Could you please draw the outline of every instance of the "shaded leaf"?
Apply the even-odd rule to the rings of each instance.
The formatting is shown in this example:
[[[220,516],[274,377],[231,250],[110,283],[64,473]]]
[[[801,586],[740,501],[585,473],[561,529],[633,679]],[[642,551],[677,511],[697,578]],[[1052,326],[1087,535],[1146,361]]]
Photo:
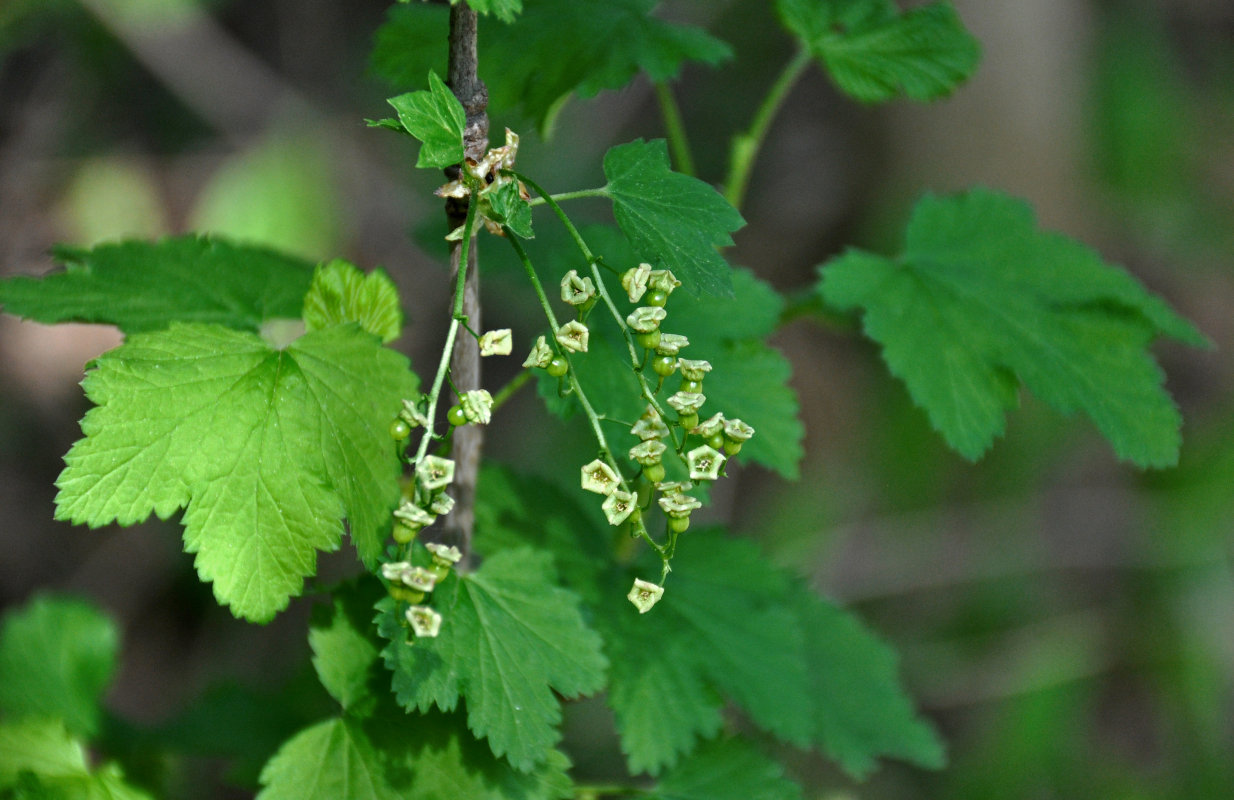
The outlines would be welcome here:
[[[92,605],[78,600],[60,597],[42,596],[7,614],[0,629],[0,712],[10,717],[42,716],[61,719],[72,732],[82,736],[93,736],[98,730],[103,696],[115,673],[119,637],[114,623]]]
[[[451,576],[433,592],[432,605],[444,618],[439,636],[408,641],[400,609],[392,602],[383,601],[378,631],[390,641],[382,653],[387,666],[393,671],[393,685],[401,706],[424,711],[434,706],[449,712],[465,697],[469,727],[476,735],[487,739],[495,755],[506,757],[520,771],[529,772],[548,757],[560,736],[555,728],[562,716],[555,692],[569,698],[598,691],[603,686],[606,661],[600,651],[600,638],[583,623],[576,595],[558,585],[547,553],[523,549],[501,551],[488,558],[477,572],[458,578]]]
[[[1006,409],[1016,406],[1019,383],[1062,413],[1084,411],[1108,439],[1119,456],[1143,466],[1169,466],[1178,460],[1180,416],[1162,385],[1164,375],[1145,347],[1160,333],[1197,346],[1205,342],[1201,334],[1125,272],[1103,263],[1097,253],[1072,239],[1037,230],[1033,212],[1024,202],[983,189],[951,197],[928,196],[919,203],[909,224],[904,254],[893,260],[853,249],[825,265],[820,290],[825,300],[840,309],[862,309],[865,333],[881,345],[885,361],[954,450],[975,461],[1004,430]]]
[[[0,280],[0,301],[6,312],[45,323],[82,322],[115,324],[128,334],[165,328],[173,321],[212,323],[256,332],[267,319],[298,318],[312,277],[312,264],[259,247],[235,245],[219,239],[191,236],[148,242],[133,241],[101,245],[88,250],[59,246],[54,255],[67,269],[39,278],[17,277]]]
[[[731,268],[715,249],[733,244],[730,234],[746,224],[739,212],[708,184],[670,169],[666,143],[662,139],[649,142],[638,140],[611,148],[604,158],[604,170],[607,180],[606,192],[613,202],[614,216],[640,259],[673,271],[691,294],[728,295],[732,293]]]
[[[901,96],[923,101],[948,95],[974,72],[980,56],[978,43],[965,28],[950,3],[938,2],[900,12],[891,0],[778,0],[777,9],[787,28],[805,44],[843,91],[861,102],[882,102]]]

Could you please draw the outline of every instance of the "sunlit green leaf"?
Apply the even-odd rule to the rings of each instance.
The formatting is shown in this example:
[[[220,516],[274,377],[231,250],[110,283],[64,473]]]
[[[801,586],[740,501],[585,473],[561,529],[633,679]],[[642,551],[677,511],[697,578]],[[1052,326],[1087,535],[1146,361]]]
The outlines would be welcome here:
[[[399,463],[390,445],[387,426],[417,385],[404,357],[380,346],[374,337],[348,325],[310,333],[278,351],[254,335],[213,326],[176,324],[166,331],[132,336],[125,345],[99,358],[84,380],[87,396],[97,404],[81,422],[84,436],[65,457],[67,467],[58,479],[57,518],[97,526],[113,522],[130,525],[154,513],[163,518],[184,507],[185,543],[203,580],[212,581],[216,597],[239,615],[255,621],[268,620],[299,592],[303,579],[315,571],[316,551],[338,548],[344,515],[362,558],[375,561],[398,497]]]

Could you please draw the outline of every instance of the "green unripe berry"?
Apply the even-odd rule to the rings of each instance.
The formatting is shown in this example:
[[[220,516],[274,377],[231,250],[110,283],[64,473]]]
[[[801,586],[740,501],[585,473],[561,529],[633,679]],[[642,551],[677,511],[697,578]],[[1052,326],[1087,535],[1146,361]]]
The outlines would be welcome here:
[[[449,409],[447,413],[447,419],[450,424],[455,427],[467,424],[467,417],[461,405],[456,404]]]
[[[743,443],[725,439],[724,444],[724,452],[730,456],[736,455],[742,448]]]
[[[396,418],[391,424],[389,428],[389,434],[392,439],[398,442],[402,442],[409,438],[411,432],[411,428],[409,424],[400,418]]]
[[[680,534],[684,532],[689,528],[690,520],[688,516],[684,517],[669,517],[667,523],[669,531],[676,534]]]
[[[643,298],[643,302],[650,306],[663,307],[667,304],[668,294],[661,290],[654,290],[647,293]]]
[[[697,413],[688,413],[690,414],[679,415],[678,422],[682,427],[688,430],[697,426],[699,422],[699,417]]]
[[[653,358],[652,367],[656,374],[662,377],[667,377],[671,375],[676,371],[677,365],[677,358],[672,356],[664,355],[660,355]]]
[[[415,539],[417,532],[416,530],[406,525],[397,522],[393,527],[392,534],[395,542],[401,545],[407,544]]]
[[[451,570],[450,566],[441,564],[434,564],[426,568],[436,577],[438,582],[442,581],[449,575]]]
[[[659,345],[661,337],[661,331],[657,329],[647,333],[635,333],[635,339],[639,346],[649,350],[653,350]]]
[[[726,441],[722,433],[718,432],[705,440],[706,444],[716,451],[719,451],[724,448]]]
[[[692,393],[700,393],[702,390],[702,381],[683,379],[678,391]]]
[[[421,602],[425,596],[425,592],[416,591],[402,586],[392,585],[389,589],[389,594],[394,598],[413,605]]]
[[[664,480],[666,473],[665,467],[661,462],[643,467],[643,474],[650,483],[658,483]]]
[[[568,372],[569,366],[565,358],[561,356],[554,356],[546,368],[547,373],[554,377],[562,377]]]

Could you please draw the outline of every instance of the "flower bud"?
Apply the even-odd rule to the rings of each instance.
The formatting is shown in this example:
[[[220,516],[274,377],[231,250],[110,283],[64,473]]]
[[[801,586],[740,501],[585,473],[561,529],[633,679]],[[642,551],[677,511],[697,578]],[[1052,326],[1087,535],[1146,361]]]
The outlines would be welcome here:
[[[563,278],[561,282],[561,297],[564,302],[572,306],[583,306],[592,301],[596,296],[596,287],[590,277],[580,277],[577,271],[572,269]]]
[[[626,271],[621,278],[622,287],[626,290],[631,303],[638,303],[648,288],[648,282],[652,271],[650,264],[642,263],[637,267]]]
[[[662,355],[675,356],[679,354],[680,350],[688,346],[690,342],[686,336],[677,334],[662,333],[659,344],[655,347],[657,354]]]
[[[661,291],[671,295],[674,289],[682,285],[680,280],[677,279],[670,270],[665,269],[663,270],[654,270],[649,273],[648,280],[648,288]]]
[[[545,338],[542,334],[537,339],[527,359],[523,362],[522,366],[526,368],[546,368],[552,360],[554,353],[547,343]]]
[[[665,514],[672,518],[680,519],[689,517],[692,511],[703,506],[700,500],[683,492],[663,496],[658,499],[658,503]]]
[[[439,566],[448,568],[459,562],[463,556],[461,552],[456,546],[448,546],[438,543],[427,543],[425,546],[432,556],[434,564]]]
[[[628,326],[639,333],[650,333],[657,330],[667,314],[663,307],[647,306],[635,309],[626,319]]]
[[[493,399],[487,390],[472,390],[464,392],[460,400],[460,404],[466,417],[469,422],[481,424],[488,424],[491,420]]]
[[[707,360],[697,360],[679,359],[679,367],[684,379],[694,381],[702,381],[707,373],[711,371],[712,366]]]
[[[509,355],[512,351],[512,330],[507,328],[488,331],[481,336],[479,340],[480,355],[484,357],[495,355]]]
[[[393,513],[394,517],[412,530],[417,531],[425,527],[431,526],[437,517],[409,501],[403,501]]]
[[[660,463],[662,455],[667,448],[665,444],[657,439],[649,439],[630,449],[629,454],[630,458],[643,466],[649,466]]]

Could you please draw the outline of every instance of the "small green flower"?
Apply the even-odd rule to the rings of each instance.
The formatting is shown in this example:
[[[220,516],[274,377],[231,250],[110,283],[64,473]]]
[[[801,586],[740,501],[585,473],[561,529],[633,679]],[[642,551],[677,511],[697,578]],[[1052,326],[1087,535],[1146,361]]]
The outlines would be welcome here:
[[[563,278],[561,282],[561,297],[564,302],[572,306],[582,306],[592,301],[596,296],[596,287],[590,277],[580,277],[577,270],[571,269]]]
[[[438,579],[436,574],[426,568],[417,566],[414,566],[403,572],[400,577],[402,583],[415,590],[426,593],[432,592]]]
[[[676,410],[680,415],[697,414],[701,406],[705,403],[706,397],[702,393],[678,391],[673,395],[668,398],[666,402]]]
[[[620,480],[618,476],[609,465],[597,458],[583,467],[581,473],[581,486],[585,490],[608,496],[620,487]]]
[[[486,390],[470,390],[462,394],[460,404],[466,417],[469,422],[481,424],[487,424],[491,421],[493,400],[491,394]]]
[[[395,518],[413,530],[417,531],[425,527],[431,526],[437,517],[409,501],[404,500],[393,513]]]
[[[711,371],[712,366],[707,360],[697,360],[679,359],[679,366],[683,377],[688,380],[697,381],[702,381],[707,373]]]
[[[552,350],[548,345],[545,337],[541,335],[537,339],[527,359],[523,362],[522,366],[526,368],[544,368],[548,366],[552,359],[554,354]]]
[[[452,460],[430,455],[424,458],[416,468],[415,472],[419,483],[427,492],[433,492],[447,486],[453,481],[455,465]]]
[[[656,489],[662,494],[666,496],[678,495],[693,488],[694,484],[689,481],[665,481],[656,483]]]
[[[669,429],[654,409],[649,405],[639,420],[632,426],[632,433],[644,441],[662,438],[669,436]]]
[[[449,567],[459,562],[463,556],[461,552],[456,546],[448,546],[438,543],[427,543],[425,546],[432,556],[434,563],[440,566]]]
[[[438,636],[442,622],[442,616],[430,607],[417,605],[409,606],[405,614],[406,618],[411,625],[416,637],[433,638]]]
[[[662,586],[639,579],[635,579],[632,588],[627,596],[630,601],[638,610],[640,614],[644,614],[652,608],[663,596],[664,590]]]
[[[663,442],[657,439],[648,439],[630,449],[629,454],[630,458],[643,466],[650,466],[660,462],[662,455],[667,448]]]
[[[666,333],[662,333],[660,341],[656,348],[657,354],[662,355],[675,356],[679,354],[680,350],[688,346],[689,342],[688,338],[683,335]]]
[[[589,331],[586,325],[577,321],[571,321],[560,327],[554,337],[563,348],[575,352],[588,352]]]
[[[454,498],[443,492],[434,497],[430,505],[429,511],[439,516],[443,516],[449,514],[453,509],[455,502]]]
[[[722,413],[717,413],[701,423],[690,431],[691,433],[706,439],[722,432],[725,423],[725,419]]]
[[[626,290],[631,303],[638,303],[646,291],[652,270],[649,263],[641,263],[637,267],[626,271],[621,278],[622,287]]]
[[[681,519],[689,517],[692,511],[701,507],[702,503],[695,497],[680,492],[662,496],[657,501],[664,513],[671,518]]]
[[[421,395],[414,400],[405,398],[402,402],[402,407],[399,413],[399,418],[406,422],[413,429],[422,426],[427,428],[430,425],[424,410],[424,405],[427,399],[424,395]]]
[[[707,445],[703,445],[692,450],[687,453],[687,461],[689,468],[689,472],[691,480],[716,480],[726,460],[725,456],[713,448]]]
[[[641,333],[650,333],[658,329],[661,322],[666,318],[667,313],[663,307],[647,306],[638,308],[626,317],[627,324],[635,331]]]
[[[413,568],[411,562],[402,561],[400,562],[389,562],[381,565],[381,571],[382,577],[391,582],[401,582],[403,578],[403,574]]]
[[[615,489],[602,504],[602,508],[610,525],[617,526],[627,519],[637,507],[637,495],[619,489]]]
[[[480,356],[485,357],[495,355],[509,355],[512,351],[512,330],[507,328],[488,331],[481,336],[479,340]]]
[[[648,277],[648,286],[650,289],[662,291],[670,295],[674,289],[682,285],[680,280],[677,279],[669,269],[651,271]]]
[[[752,438],[755,432],[753,428],[739,419],[730,419],[725,421],[724,428],[724,432],[725,438],[734,442],[742,443]]]

